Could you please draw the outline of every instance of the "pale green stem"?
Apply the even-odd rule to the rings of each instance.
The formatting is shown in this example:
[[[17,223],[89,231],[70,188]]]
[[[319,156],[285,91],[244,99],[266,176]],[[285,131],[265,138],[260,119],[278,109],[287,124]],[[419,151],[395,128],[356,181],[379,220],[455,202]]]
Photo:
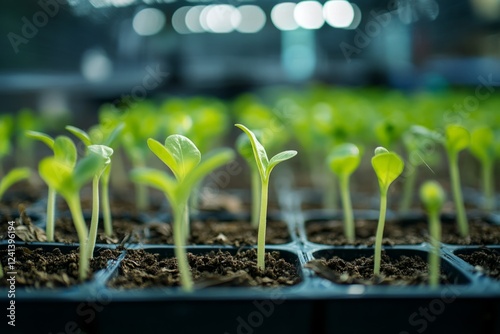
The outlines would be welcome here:
[[[93,199],[92,212],[90,229],[88,237],[87,245],[88,251],[88,258],[92,259],[96,241],[98,228],[99,216],[99,176],[94,176],[92,184]]]
[[[111,237],[113,233],[112,220],[110,205],[109,194],[109,187],[110,173],[111,167],[109,164],[104,172],[101,179],[101,200],[103,216],[103,221],[104,231],[106,236]]]
[[[259,223],[258,234],[258,239],[257,262],[257,268],[261,270],[265,270],[265,243],[266,231],[268,196],[268,188],[269,184],[268,180],[262,182],[261,189],[260,217]]]
[[[375,244],[374,265],[374,274],[379,276],[380,272],[381,261],[382,243],[383,235],[386,215],[387,201],[387,190],[385,190],[380,192],[380,210],[378,223],[377,227]]]
[[[259,224],[259,209],[260,211],[259,198],[260,192],[259,192],[261,184],[260,180],[260,176],[257,168],[251,168],[251,188],[252,196],[251,211],[252,209],[251,217],[252,227],[258,228]]]
[[[183,216],[182,233],[184,237],[185,242],[187,242],[189,240],[190,234],[190,216],[189,205],[186,203],[185,207],[183,211]]]
[[[460,178],[458,164],[458,154],[448,153],[451,183],[453,197],[455,204],[455,208],[457,216],[457,220],[459,232],[462,237],[467,237],[469,234],[468,222],[467,220],[460,183]]]
[[[118,150],[120,151],[115,151],[113,154],[113,177],[111,178],[111,182],[114,189],[118,189],[126,187],[128,182],[127,173],[125,172],[124,165],[125,167],[122,150]]]
[[[354,242],[355,238],[355,229],[351,199],[349,189],[349,175],[344,175],[340,177],[340,181],[341,195],[344,214],[344,232],[345,236],[350,243]]]
[[[56,191],[54,188],[50,187],[48,189],[47,205],[46,226],[46,237],[48,242],[52,242],[54,241],[55,219],[55,209],[56,195]]]
[[[429,213],[430,235],[431,239],[432,251],[429,255],[429,282],[430,286],[435,287],[439,285],[440,269],[440,251],[441,229],[441,225],[439,215],[439,211],[435,210],[437,211]]]
[[[146,185],[142,183],[135,183],[136,197],[136,208],[140,211],[145,211],[148,207],[149,198],[148,197],[148,189]],[[134,160],[134,168],[139,168],[144,167],[144,163],[142,161],[138,161],[138,159],[137,158],[135,162]]]
[[[173,232],[174,236],[175,251],[175,255],[178,263],[178,268],[181,282],[182,290],[189,292],[193,290],[193,283],[191,275],[185,247],[185,237],[183,229],[183,225],[185,225],[184,211],[187,206],[187,200],[186,204],[182,204],[175,206],[174,211],[174,228]]]
[[[490,212],[494,210],[495,206],[494,188],[493,179],[494,178],[493,171],[493,161],[489,160],[482,163],[482,172],[483,192],[484,198],[483,207],[486,211]]]
[[[72,215],[73,220],[77,233],[80,245],[79,257],[79,277],[81,281],[85,280],[88,277],[89,261],[87,249],[87,243],[88,231],[83,215],[81,208],[80,198],[79,194],[75,194],[75,195],[71,197],[66,199]]]
[[[413,197],[415,186],[418,167],[414,166],[413,170],[406,176],[404,184],[403,194],[403,198],[402,198],[399,210],[400,213],[406,213],[408,212],[413,201]]]

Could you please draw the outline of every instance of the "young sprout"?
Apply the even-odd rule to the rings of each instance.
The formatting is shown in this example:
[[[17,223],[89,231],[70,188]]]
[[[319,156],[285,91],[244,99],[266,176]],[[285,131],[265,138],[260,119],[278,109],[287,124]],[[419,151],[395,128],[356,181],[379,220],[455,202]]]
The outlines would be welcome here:
[[[441,229],[440,212],[445,200],[445,194],[440,184],[434,181],[427,181],[420,187],[420,197],[425,207],[429,217],[430,240],[433,250],[429,257],[429,282],[431,286],[436,286],[439,284],[440,268],[440,251]]]
[[[457,213],[457,219],[459,232],[462,237],[466,237],[469,233],[468,223],[465,211],[460,183],[460,179],[458,161],[458,153],[470,145],[470,134],[467,129],[459,125],[448,125],[445,130],[445,134],[444,145],[446,149],[448,157],[452,191],[454,201]]]
[[[386,149],[382,147],[377,147],[371,160],[372,167],[374,169],[378,179],[380,191],[380,211],[376,235],[374,262],[374,274],[379,276],[380,272],[382,240],[385,222],[387,203],[387,196],[389,187],[396,178],[400,176],[404,168],[404,163],[401,157],[394,152],[390,152]]]
[[[335,175],[336,174],[340,182],[340,188],[344,214],[344,232],[345,236],[349,242],[354,242],[355,236],[355,228],[349,188],[349,182],[350,176],[359,166],[361,158],[359,149],[356,145],[349,143],[346,143],[339,145],[333,149],[327,159],[328,165]]]
[[[241,133],[236,142],[236,147],[239,154],[245,159],[249,166],[251,175],[252,208],[251,217],[252,226],[256,229],[259,225],[259,214],[260,206],[259,208],[260,196],[260,178],[259,171],[255,163],[252,145],[248,137],[245,133]],[[259,134],[255,132],[256,137],[259,138]]]
[[[2,115],[0,118],[0,176],[2,176],[4,172],[3,171],[3,167],[2,162],[3,158],[9,154],[11,150],[11,138],[13,126],[13,121],[12,116],[8,115]]]
[[[258,235],[257,264],[258,269],[263,270],[265,269],[265,246],[266,226],[268,198],[269,179],[272,171],[279,163],[294,157],[298,152],[293,150],[284,151],[275,155],[269,160],[265,149],[257,139],[253,132],[251,131],[243,125],[239,124],[234,125],[245,132],[249,138],[252,145],[254,159],[258,169],[261,181],[261,194],[260,213]]]
[[[174,219],[173,228],[175,250],[182,286],[185,291],[191,291],[193,287],[185,246],[189,231],[189,219],[188,204],[189,198],[197,183],[214,170],[233,159],[235,153],[229,149],[222,149],[211,151],[202,161],[200,152],[190,139],[181,135],[171,135],[166,140],[164,145],[153,139],[148,139],[148,146],[153,153],[170,168],[175,177],[170,176],[167,172],[149,168],[136,168],[131,173],[132,179],[136,182],[149,185],[163,191],[172,206]]]
[[[492,211],[495,205],[493,173],[493,169],[496,152],[495,153],[496,146],[493,130],[487,126],[482,126],[474,129],[471,134],[471,138],[470,149],[472,154],[480,161],[482,170],[482,188],[484,197],[483,208],[488,211]]]
[[[109,183],[111,172],[111,160],[108,162],[99,176],[95,175],[93,182],[93,200],[91,226],[97,226],[99,214],[99,178],[101,181],[102,206],[103,214],[103,222],[105,235],[109,237],[113,234],[111,211],[109,197]],[[79,128],[72,126],[66,126],[66,129],[82,141],[83,144],[88,148],[92,145],[102,144],[107,147],[107,152],[101,152],[109,157],[113,154],[113,150],[109,146],[114,144],[122,131],[124,127],[124,123],[120,123],[112,130],[106,133],[101,126],[91,129],[90,134]],[[95,133],[95,139],[90,135]]]
[[[68,204],[78,236],[80,246],[79,257],[79,276],[80,280],[84,280],[88,277],[89,259],[87,247],[88,243],[88,230],[86,226],[81,208],[80,195],[80,188],[99,172],[107,162],[107,158],[97,153],[93,150],[89,150],[89,154],[85,157],[75,164],[57,158],[57,156],[45,158],[39,163],[39,172],[43,180],[63,197]],[[55,140],[54,149],[59,148],[57,144],[59,137]],[[61,148],[66,149],[71,146],[65,147],[61,146]],[[71,151],[66,155],[72,155]]]
[[[0,201],[7,189],[11,187],[14,184],[22,180],[27,179],[29,178],[31,173],[29,169],[30,168],[15,168],[11,170],[0,180]]]
[[[67,165],[72,166],[76,163],[77,155],[77,150],[72,140],[65,136],[58,136],[55,140],[47,134],[35,131],[26,131],[26,135],[31,138],[39,140],[48,146],[54,153],[54,157]],[[46,219],[46,233],[47,241],[51,242],[54,241],[55,215],[56,191],[51,185],[47,183],[48,187]]]
[[[34,112],[30,109],[25,108],[21,110],[17,113],[15,121],[16,123],[16,130],[15,128],[17,150],[22,151],[22,154],[16,154],[16,164],[18,165],[29,166],[30,168],[35,166],[34,158],[35,158],[33,141],[25,135],[26,131],[41,128],[42,121],[37,118]]]

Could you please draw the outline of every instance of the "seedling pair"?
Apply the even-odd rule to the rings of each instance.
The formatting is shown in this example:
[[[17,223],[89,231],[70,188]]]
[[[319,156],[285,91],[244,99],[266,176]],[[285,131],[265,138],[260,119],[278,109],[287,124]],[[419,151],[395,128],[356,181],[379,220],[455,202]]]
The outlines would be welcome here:
[[[67,149],[65,157],[71,157],[75,152],[74,159],[61,160],[57,155],[43,159],[39,165],[39,172],[42,178],[49,186],[60,194],[68,204],[78,236],[80,246],[79,261],[79,277],[82,281],[88,277],[89,260],[93,251],[93,245],[95,245],[95,239],[91,241],[81,208],[80,195],[80,188],[96,175],[100,174],[105,167],[110,161],[109,157],[112,152],[111,148],[101,145],[92,145],[88,147],[89,154],[76,163],[76,150],[71,140],[63,140],[67,144],[71,142],[72,145],[64,146],[57,144],[61,137],[57,137],[54,143],[54,148],[55,152],[60,148]]]

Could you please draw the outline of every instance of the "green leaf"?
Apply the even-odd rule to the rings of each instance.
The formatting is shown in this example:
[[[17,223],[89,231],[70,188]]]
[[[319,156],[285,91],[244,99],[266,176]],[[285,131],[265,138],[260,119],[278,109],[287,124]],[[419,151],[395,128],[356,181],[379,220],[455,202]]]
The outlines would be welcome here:
[[[288,160],[297,155],[297,151],[293,150],[288,150],[279,153],[272,157],[269,163],[266,172],[267,179],[269,176],[274,168],[275,167],[280,163],[284,161]]]
[[[177,198],[177,193],[178,185],[175,179],[174,179],[169,175],[166,172],[150,168],[134,168],[130,173],[131,178],[133,181],[151,186],[164,192],[169,199],[173,206],[176,204]]]
[[[36,131],[26,131],[25,134],[30,138],[38,140],[42,142],[46,145],[52,150],[54,150],[54,139],[50,136],[44,133]]]
[[[89,181],[95,176],[100,176],[100,175],[107,164],[106,165],[107,158],[95,153],[90,151],[88,155],[81,159],[76,165],[73,171],[72,176],[72,181],[76,189],[79,189],[85,184]]]
[[[262,145],[258,140],[253,132],[241,124],[235,124],[235,126],[239,128],[245,132],[249,138],[252,145],[253,152],[255,161],[260,174],[262,179],[266,179],[266,173],[269,162],[265,149]]]
[[[404,163],[401,157],[399,157],[395,152],[388,152],[384,147],[378,147],[375,151],[375,156],[371,160],[372,166],[374,169],[379,181],[380,188],[382,192],[387,192],[390,185],[403,171],[404,167]]]
[[[109,134],[104,141],[103,144],[111,147],[115,145],[122,133],[125,127],[125,124],[123,123],[119,123]]]
[[[217,168],[225,164],[234,159],[235,155],[233,150],[226,148],[220,148],[212,151],[206,154],[204,158],[199,165],[195,168],[190,173],[181,184],[181,186],[187,197],[194,186],[199,182],[205,177]]]
[[[162,145],[154,139],[148,139],[148,145],[151,151],[171,169],[178,181],[182,181],[199,163],[201,159],[201,154],[200,152],[191,140],[184,136],[180,135],[170,135],[165,141],[165,146]]]
[[[437,142],[444,143],[444,139],[443,136],[439,133],[435,131],[430,130],[426,127],[417,125],[414,125],[410,127],[409,132],[413,134],[418,137],[419,136],[421,136],[432,140]]]
[[[54,156],[62,162],[72,167],[74,167],[76,163],[77,159],[77,150],[75,145],[69,137],[65,136],[59,136],[55,139],[53,148],[54,152]]]
[[[238,137],[236,141],[236,147],[239,154],[248,162],[253,162],[254,160],[253,148],[251,142],[249,138],[245,133],[241,133]],[[255,132],[254,133],[258,139],[259,135]]]
[[[81,129],[73,126],[66,126],[65,128],[83,142],[85,146],[88,146],[93,144],[91,139],[88,133]]]
[[[482,126],[474,129],[471,134],[470,150],[474,156],[484,163],[485,162],[489,162],[494,160],[496,152],[495,151],[495,140],[493,131],[490,127],[486,126]]]
[[[439,213],[444,203],[445,199],[445,193],[443,189],[438,182],[434,181],[427,181],[420,187],[420,196],[421,200],[425,206],[427,211],[430,213]]]
[[[113,153],[113,149],[105,145],[91,145],[87,147],[90,153],[91,152],[100,156],[104,159],[105,159],[105,164],[109,164],[111,161],[111,157]]]
[[[28,179],[30,177],[31,173],[30,169],[28,168],[15,168],[11,170],[1,179],[0,184],[0,199],[1,199],[6,190],[12,186],[14,184],[24,179]]]
[[[348,176],[352,174],[358,167],[360,163],[361,159],[360,151],[356,145],[349,143],[344,143],[334,148],[331,152],[327,159],[330,168],[336,175],[341,176]]]
[[[64,197],[67,198],[73,193],[74,189],[72,186],[71,177],[73,170],[72,166],[70,166],[55,157],[48,157],[39,162],[39,173],[42,179],[46,182],[48,186],[53,188]]]
[[[470,141],[471,139],[469,131],[465,128],[463,126],[451,124],[446,127],[445,132],[446,143],[445,144],[447,150],[451,153],[457,153],[466,148],[470,145]]]

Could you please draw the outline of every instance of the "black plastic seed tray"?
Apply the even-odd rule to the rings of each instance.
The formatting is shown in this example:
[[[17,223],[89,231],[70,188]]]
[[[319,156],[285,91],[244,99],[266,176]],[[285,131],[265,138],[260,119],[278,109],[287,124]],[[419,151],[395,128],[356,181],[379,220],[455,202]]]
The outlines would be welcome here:
[[[358,284],[346,285],[336,284],[318,276],[311,270],[304,268],[307,262],[314,259],[336,255],[345,259],[373,255],[373,247],[333,246],[315,244],[305,239],[304,224],[306,219],[323,215],[326,220],[333,212],[315,211],[301,212],[298,200],[290,191],[279,199],[282,210],[277,215],[288,224],[291,235],[291,242],[281,245],[266,246],[267,251],[277,250],[287,260],[296,265],[302,281],[293,286],[280,288],[216,287],[197,289],[192,293],[186,293],[176,287],[162,287],[143,289],[116,289],[108,286],[108,282],[117,275],[120,263],[127,251],[141,248],[164,257],[173,256],[173,247],[169,245],[152,245],[126,244],[117,261],[109,261],[107,269],[95,274],[90,282],[66,288],[48,289],[16,288],[16,328],[8,326],[5,316],[1,325],[3,333],[239,333],[361,333],[370,331],[384,333],[500,333],[500,282],[488,277],[456,255],[482,248],[479,246],[465,246],[443,245],[441,251],[442,270],[451,278],[453,284],[433,288],[426,286],[369,286]],[[416,245],[383,246],[388,256],[416,255],[426,259],[431,248],[426,242]],[[42,247],[48,250],[58,247],[65,253],[78,248],[76,245],[16,242],[16,248],[25,245],[30,248]],[[234,253],[240,249],[232,246],[198,246],[188,246],[188,252],[202,253],[220,249]],[[5,306],[9,301],[7,288],[0,288],[0,303]],[[378,211],[363,211],[355,214],[366,215],[366,219],[377,219]],[[115,248],[119,246],[98,244],[96,248]],[[0,242],[0,249],[7,248],[7,239]],[[492,249],[499,249],[500,245],[487,245]]]

